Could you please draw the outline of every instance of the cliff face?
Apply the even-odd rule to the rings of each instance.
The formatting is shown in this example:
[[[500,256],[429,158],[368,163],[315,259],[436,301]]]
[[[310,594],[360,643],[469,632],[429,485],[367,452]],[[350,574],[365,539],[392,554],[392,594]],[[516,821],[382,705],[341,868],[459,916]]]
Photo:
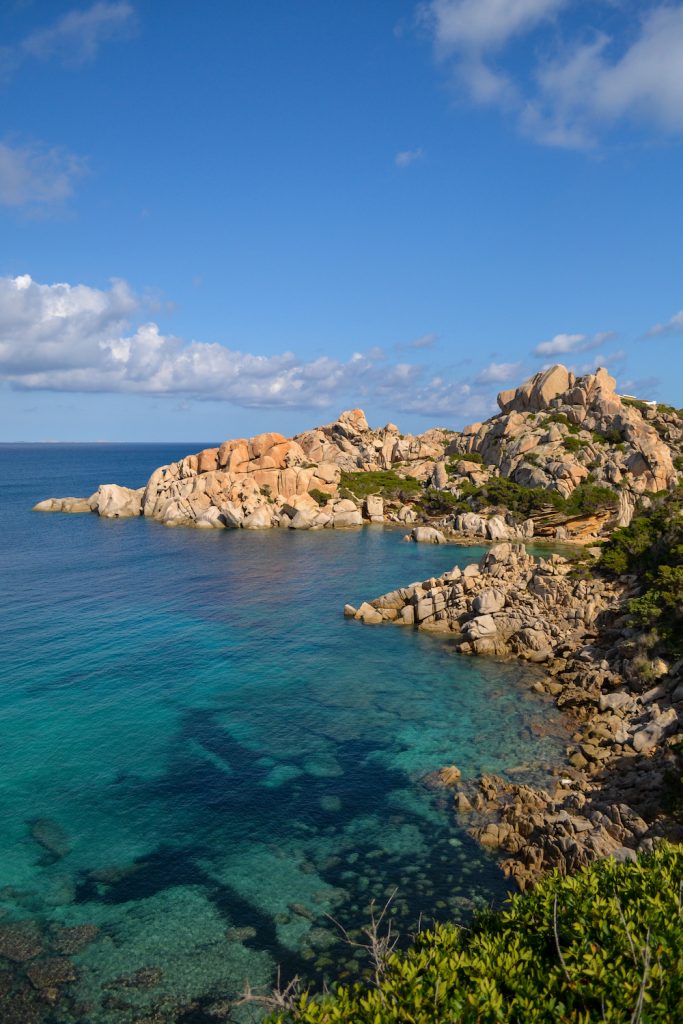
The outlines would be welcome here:
[[[155,470],[144,489],[136,491],[114,485],[103,485],[89,498],[48,499],[35,507],[41,511],[95,511],[105,518],[144,515],[169,525],[263,529],[275,526],[301,528],[350,527],[387,518],[409,523],[424,514],[413,483],[415,510],[385,507],[381,497],[359,500],[347,492],[340,496],[341,473],[393,471],[399,479],[418,481],[458,499],[465,484],[478,489],[497,476],[527,487],[545,489],[567,499],[578,486],[588,482],[610,487],[618,497],[620,524],[628,523],[639,495],[668,488],[677,480],[673,458],[683,447],[683,423],[675,414],[666,418],[646,404],[624,400],[615,391],[615,382],[604,369],[579,378],[558,364],[498,397],[501,412],[484,423],[474,423],[461,432],[433,428],[420,435],[402,435],[394,424],[371,430],[361,409],[344,412],[334,422],[289,438],[275,432],[231,440]],[[472,517],[465,507],[443,527],[470,532]],[[474,532],[492,539],[506,539],[519,533],[490,528],[485,518]],[[589,534],[600,530],[610,517],[606,514],[590,525]]]

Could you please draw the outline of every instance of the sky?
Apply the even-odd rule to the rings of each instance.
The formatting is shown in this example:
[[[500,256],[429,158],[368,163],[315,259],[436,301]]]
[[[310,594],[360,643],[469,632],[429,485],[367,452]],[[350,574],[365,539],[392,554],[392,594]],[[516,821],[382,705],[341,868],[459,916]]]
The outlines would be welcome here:
[[[581,374],[607,365],[621,391],[683,407],[683,0],[146,0],[4,0],[0,7],[0,441],[213,441],[275,429],[287,435],[334,419],[342,409],[361,406],[374,426],[393,421],[405,432],[466,425],[496,412],[496,393],[559,361]]]

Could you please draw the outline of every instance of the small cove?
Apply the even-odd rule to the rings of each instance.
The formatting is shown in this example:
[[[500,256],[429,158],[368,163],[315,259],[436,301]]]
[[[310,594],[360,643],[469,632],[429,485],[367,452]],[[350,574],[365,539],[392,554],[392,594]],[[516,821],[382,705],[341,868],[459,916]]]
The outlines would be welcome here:
[[[435,796],[419,782],[430,771],[454,762],[470,777],[484,771],[527,771],[535,777],[564,747],[560,715],[530,691],[522,666],[458,657],[448,640],[396,627],[366,627],[343,618],[342,607],[479,558],[481,548],[405,545],[397,530],[267,532],[171,530],[147,521],[103,521],[94,516],[31,515],[30,505],[46,495],[89,494],[100,481],[142,485],[153,468],[200,446],[16,446],[0,446],[3,480],[1,763],[0,907],[6,920],[33,919],[41,926],[96,924],[98,938],[73,957],[80,975],[67,1000],[37,1020],[121,1023],[141,1018],[154,1007],[163,1019],[203,1022],[213,1001],[239,992],[246,976],[255,985],[269,986],[277,964],[317,980],[359,970],[353,951],[340,944],[330,914],[352,929],[365,922],[370,899],[383,903],[396,888],[395,917],[404,934],[414,929],[419,917],[464,919],[474,906],[502,899],[507,888],[497,866],[458,827],[443,796]],[[144,967],[161,971],[148,988],[119,982]],[[194,1002],[197,1008],[180,1017],[174,1007]]]

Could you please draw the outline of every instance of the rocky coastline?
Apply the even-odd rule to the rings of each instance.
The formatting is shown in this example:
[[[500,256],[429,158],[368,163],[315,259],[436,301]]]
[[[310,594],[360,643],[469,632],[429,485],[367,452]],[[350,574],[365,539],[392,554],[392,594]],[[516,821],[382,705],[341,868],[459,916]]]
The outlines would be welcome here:
[[[499,394],[500,413],[484,423],[474,423],[458,432],[437,427],[419,435],[402,435],[394,423],[372,430],[360,409],[343,412],[335,422],[289,438],[275,432],[227,441],[155,470],[144,487],[135,489],[115,484],[103,484],[89,497],[47,498],[33,507],[40,512],[95,512],[104,518],[147,517],[169,526],[192,526],[200,528],[291,529],[349,528],[381,522],[435,525],[451,536],[470,535],[489,540],[526,540],[532,536],[589,542],[614,526],[627,524],[640,497],[672,486],[679,476],[673,462],[683,453],[683,424],[678,416],[617,395],[614,380],[603,370],[578,378],[558,364],[512,391]],[[546,494],[549,502],[524,515],[505,507],[506,494],[497,494],[493,485],[502,480],[535,494]],[[601,507],[559,507],[589,485],[613,496],[611,504]],[[359,485],[363,473],[371,487]]]
[[[521,544],[500,543],[491,547],[480,562],[394,591],[354,607],[347,604],[343,613],[367,625],[390,623],[453,636],[458,652],[474,656],[516,657],[543,666],[545,676],[532,684],[536,692],[550,694],[559,708],[570,715],[575,727],[565,764],[556,766],[552,788],[544,789],[489,776],[464,782],[456,766],[444,767],[436,781],[454,790],[454,808],[476,840],[501,855],[503,871],[525,890],[553,867],[565,874],[601,856],[632,860],[638,852],[649,852],[658,838],[683,840],[683,827],[667,815],[667,782],[677,763],[673,750],[683,739],[683,664],[668,665],[661,657],[649,662],[647,678],[643,677],[638,633],[629,621],[625,602],[638,591],[634,577],[609,578],[585,575],[582,567],[558,554],[535,560]]]
[[[386,522],[408,527],[407,540],[423,543],[491,543],[481,562],[346,608],[344,613],[366,624],[392,623],[450,635],[463,655],[521,658],[543,667],[544,677],[532,684],[573,717],[575,728],[565,765],[557,766],[553,788],[545,790],[490,777],[463,782],[455,765],[444,769],[440,783],[454,788],[455,807],[478,842],[500,852],[504,870],[524,890],[551,867],[567,872],[600,856],[630,859],[663,837],[682,839],[683,830],[667,812],[668,779],[676,767],[675,746],[683,741],[683,664],[650,657],[643,672],[643,639],[628,614],[628,600],[639,591],[634,575],[610,576],[599,571],[600,546],[616,527],[628,526],[637,508],[647,508],[652,496],[676,488],[683,465],[683,417],[675,410],[617,394],[615,381],[604,369],[579,378],[558,364],[498,396],[499,414],[458,432],[439,428],[405,437],[394,424],[371,430],[361,409],[343,413],[335,422],[289,438],[273,433],[229,441],[155,470],[143,489],[104,484],[89,498],[53,498],[37,503],[35,511],[94,512],[105,518],[147,517],[166,525],[213,529],[349,529]],[[584,548],[583,562],[552,554],[536,561],[524,546],[534,538],[573,543]]]

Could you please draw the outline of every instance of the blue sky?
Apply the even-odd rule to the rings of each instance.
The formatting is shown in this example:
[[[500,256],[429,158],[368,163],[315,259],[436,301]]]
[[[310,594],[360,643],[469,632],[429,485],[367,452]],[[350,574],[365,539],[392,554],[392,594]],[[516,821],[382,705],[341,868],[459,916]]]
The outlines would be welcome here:
[[[334,418],[341,409],[361,404],[373,424],[396,421],[405,431],[464,424],[495,411],[495,393],[555,361],[583,372],[607,364],[623,390],[683,406],[683,3],[618,0],[271,0],[97,0],[4,0],[0,19],[0,440],[208,440],[275,429],[288,433]]]

